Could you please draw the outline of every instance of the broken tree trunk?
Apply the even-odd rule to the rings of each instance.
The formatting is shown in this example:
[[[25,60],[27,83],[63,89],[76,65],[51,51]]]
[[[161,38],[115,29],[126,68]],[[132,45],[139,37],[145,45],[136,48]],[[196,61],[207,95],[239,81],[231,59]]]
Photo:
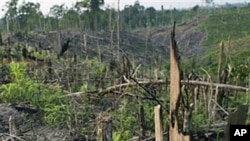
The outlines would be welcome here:
[[[179,117],[178,116],[180,102],[181,90],[181,73],[179,63],[179,58],[178,51],[175,39],[175,24],[174,22],[173,31],[171,32],[170,51],[170,120],[171,124],[170,125],[169,136],[169,140],[172,141],[188,141],[190,140],[190,136],[188,135],[184,135],[180,132],[179,128],[182,126],[179,127],[180,123],[181,122]]]
[[[4,45],[3,44],[2,33],[0,31],[0,46]]]
[[[88,54],[87,41],[87,37],[84,33],[83,39],[84,39],[83,51],[85,52],[86,56],[86,60],[88,60]]]
[[[155,141],[163,141],[163,136],[162,123],[161,114],[160,110],[162,109],[160,109],[161,107],[162,106],[158,105],[154,107],[155,121]]]
[[[97,141],[112,141],[112,120],[110,116],[103,116],[105,117],[100,116],[98,120],[97,127],[97,137],[98,135],[97,139],[98,137]]]
[[[249,105],[242,105],[238,107],[236,111],[230,114],[229,114],[228,118],[228,122],[225,130],[225,141],[229,141],[230,133],[229,134],[230,126],[231,125],[244,125],[246,124],[248,109],[249,109]]]
[[[218,62],[218,66],[217,79],[218,83],[225,84],[227,83],[228,74],[228,70],[225,63],[225,59],[226,57],[224,51],[224,42],[222,41],[219,46],[219,51]],[[220,105],[221,105],[223,100],[225,97],[225,90],[223,89],[219,89],[217,86],[216,88],[216,92],[214,96],[215,101]],[[211,107],[211,114],[210,120],[211,118],[213,122],[219,118],[223,118],[215,115],[221,115],[218,113],[220,112],[216,110],[217,108],[218,107],[214,104],[212,104]]]
[[[142,102],[142,97],[140,96],[138,97],[139,105],[139,122],[140,134],[139,139],[140,141],[144,139],[145,139],[146,134],[145,129],[145,119],[144,108]]]

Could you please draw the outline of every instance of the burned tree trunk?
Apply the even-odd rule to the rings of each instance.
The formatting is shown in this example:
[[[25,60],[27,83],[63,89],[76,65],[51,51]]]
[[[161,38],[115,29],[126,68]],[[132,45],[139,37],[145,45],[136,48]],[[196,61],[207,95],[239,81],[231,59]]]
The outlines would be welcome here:
[[[3,44],[2,33],[0,31],[0,46],[4,45]]]
[[[170,51],[170,95],[170,122],[169,140],[172,141],[188,141],[190,140],[190,136],[188,135],[183,135],[180,131],[179,129],[182,127],[180,124],[182,122],[178,115],[179,111],[180,102],[181,92],[181,72],[179,64],[179,58],[178,51],[175,39],[175,22],[174,24],[173,31],[171,32]]]
[[[139,121],[140,135],[139,140],[141,140],[145,139],[146,134],[145,129],[145,125],[146,127],[145,122],[145,117],[144,108],[142,103],[142,99],[139,95],[138,99],[139,103]]]
[[[248,109],[249,109],[249,105],[240,105],[235,112],[231,113],[228,118],[228,122],[225,130],[225,136],[224,134],[225,141],[229,141],[230,133],[230,125],[244,125],[246,124]]]

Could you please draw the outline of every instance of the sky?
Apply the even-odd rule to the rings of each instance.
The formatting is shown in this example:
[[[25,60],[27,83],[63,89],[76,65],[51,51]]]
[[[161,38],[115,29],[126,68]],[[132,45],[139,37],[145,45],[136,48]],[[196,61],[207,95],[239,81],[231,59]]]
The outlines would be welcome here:
[[[192,7],[196,5],[201,5],[199,6],[205,5],[205,0],[139,0],[140,4],[146,6],[144,7],[148,7],[152,6],[156,8],[156,9],[160,9],[161,7],[161,5],[163,5],[165,9],[182,8],[188,8]],[[71,7],[72,7],[73,4],[81,0],[19,0],[19,4],[21,4],[23,1],[28,2],[39,2],[41,5],[41,9],[42,11],[45,15],[49,13],[50,7],[57,4],[59,5],[64,3],[66,6]],[[245,2],[250,3],[250,0],[212,0],[216,3],[215,4],[235,3],[239,3],[239,2],[243,3]],[[104,8],[105,7],[117,7],[117,1],[119,0],[104,0],[105,2]],[[120,9],[121,9],[126,5],[133,5],[136,0],[120,0]],[[2,17],[4,15],[5,11],[2,10],[7,8],[3,5],[5,5],[5,3],[10,0],[0,0],[0,9],[1,9],[0,13],[0,17]]]

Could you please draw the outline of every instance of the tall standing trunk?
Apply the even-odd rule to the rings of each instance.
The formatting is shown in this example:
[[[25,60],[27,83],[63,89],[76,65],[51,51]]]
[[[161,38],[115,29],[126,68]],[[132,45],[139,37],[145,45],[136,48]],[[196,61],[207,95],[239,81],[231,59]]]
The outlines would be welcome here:
[[[94,12],[94,29],[96,33],[98,29],[97,28],[97,22],[98,24],[97,15],[97,10],[92,11]]]
[[[120,0],[118,0],[118,2],[117,9],[118,7],[117,16],[117,59],[119,62],[120,56],[119,52],[120,48],[120,33],[119,35],[120,31],[120,10],[119,6],[120,4]]]
[[[179,117],[178,113],[180,112],[179,107],[180,107],[181,87],[180,80],[181,82],[181,72],[179,62],[179,58],[177,46],[175,39],[175,23],[174,21],[173,31],[171,32],[170,49],[170,123],[169,140],[172,141],[188,141],[190,140],[190,136],[189,135],[185,135],[181,132],[180,131],[181,126],[180,124],[182,119]]]

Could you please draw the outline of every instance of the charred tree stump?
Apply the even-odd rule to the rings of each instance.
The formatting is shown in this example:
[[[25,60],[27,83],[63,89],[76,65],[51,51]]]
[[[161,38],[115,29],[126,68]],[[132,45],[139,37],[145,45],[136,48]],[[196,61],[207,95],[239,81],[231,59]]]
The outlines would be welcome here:
[[[139,116],[138,114],[139,118],[139,122],[140,134],[139,139],[140,141],[144,139],[145,139],[146,134],[145,129],[145,117],[144,108],[142,103],[142,99],[139,95],[138,99],[139,103]]]
[[[225,137],[225,141],[229,141],[230,133],[229,135],[230,125],[244,125],[246,124],[248,109],[249,109],[249,105],[242,105],[238,107],[236,111],[230,114],[229,114],[228,118],[228,122],[226,127],[225,134],[224,139]]]

